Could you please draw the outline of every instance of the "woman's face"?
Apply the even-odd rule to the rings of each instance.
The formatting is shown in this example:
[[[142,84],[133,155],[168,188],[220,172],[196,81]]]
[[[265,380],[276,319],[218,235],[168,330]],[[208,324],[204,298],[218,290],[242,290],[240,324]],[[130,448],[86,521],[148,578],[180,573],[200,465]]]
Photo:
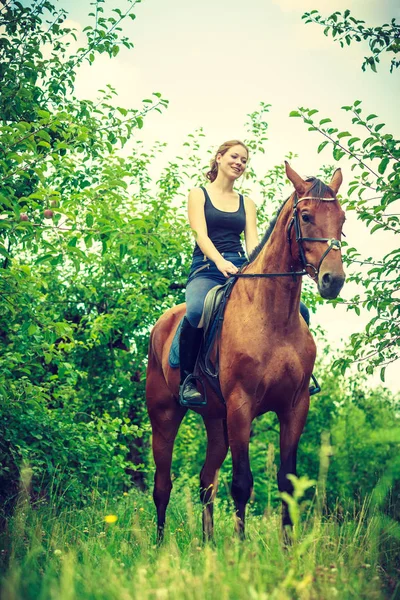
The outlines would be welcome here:
[[[218,154],[216,158],[218,165],[218,171],[224,173],[228,177],[235,180],[239,178],[243,173],[246,167],[248,156],[246,149],[242,146],[238,144],[229,148],[224,154]]]

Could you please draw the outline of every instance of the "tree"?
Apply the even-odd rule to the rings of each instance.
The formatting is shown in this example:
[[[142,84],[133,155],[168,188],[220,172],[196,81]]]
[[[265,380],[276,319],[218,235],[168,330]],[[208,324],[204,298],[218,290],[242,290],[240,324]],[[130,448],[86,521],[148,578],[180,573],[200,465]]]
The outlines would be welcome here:
[[[365,57],[361,68],[365,71],[367,67],[376,73],[380,58],[383,53],[395,54],[391,60],[390,72],[400,66],[400,61],[397,57],[400,51],[400,25],[396,23],[395,18],[391,19],[390,24],[384,24],[380,26],[370,27],[366,25],[364,20],[356,19],[351,15],[351,11],[347,8],[342,15],[341,11],[336,11],[329,16],[325,18],[321,16],[318,10],[314,10],[305,13],[302,17],[306,23],[314,23],[324,27],[324,34],[328,37],[330,33],[334,40],[339,43],[342,48],[354,42],[360,42],[364,41],[368,43],[371,55]]]
[[[357,100],[352,104],[341,108],[350,116],[349,130],[340,131],[329,117],[320,118],[317,110],[303,107],[291,112],[291,116],[302,118],[309,131],[316,132],[324,139],[318,146],[318,152],[331,147],[333,159],[337,162],[348,159],[355,178],[350,182],[347,195],[343,200],[346,209],[355,211],[359,220],[363,221],[371,234],[381,230],[389,235],[398,234],[400,229],[399,215],[396,211],[396,203],[400,198],[400,142],[389,132],[385,131],[385,124],[379,121],[376,114],[363,115],[361,100]],[[361,368],[365,367],[369,374],[379,367],[382,381],[384,381],[385,369],[388,364],[398,359],[400,354],[400,306],[397,294],[400,283],[399,275],[400,251],[396,248],[378,259],[373,256],[361,257],[357,249],[345,243],[344,261],[352,268],[347,279],[361,285],[362,291],[346,302],[343,298],[335,300],[333,304],[346,303],[349,309],[359,315],[361,307],[372,313],[364,332],[351,335],[350,348],[335,364],[343,370],[355,363]],[[389,44],[384,33],[375,27],[373,35],[381,35],[382,43],[392,52],[398,52],[397,44]],[[329,17],[329,23],[339,23],[339,29],[333,31],[334,36],[342,33],[342,25],[338,20],[338,12]],[[313,12],[304,14],[307,21],[322,22]],[[350,14],[346,10],[344,18],[348,19]]]
[[[158,301],[145,294],[132,294],[152,284],[139,275],[145,264],[149,270],[161,252],[161,243],[153,228],[160,209],[155,202],[139,217],[135,213],[148,192],[147,164],[152,157],[130,141],[135,131],[141,128],[149,110],[162,110],[168,105],[159,92],[144,100],[140,109],[118,107],[114,90],[107,86],[96,103],[74,97],[75,72],[83,60],[92,63],[100,52],[115,57],[121,45],[131,48],[133,44],[121,34],[121,23],[128,17],[134,18],[133,9],[138,2],[128,1],[124,10],[117,8],[105,17],[103,0],[94,2],[93,25],[85,27],[86,43],[74,53],[70,48],[76,34],[65,25],[66,13],[46,1],[38,0],[27,6],[12,1],[4,4],[0,12],[0,53],[2,82],[0,140],[0,170],[3,183],[0,197],[2,240],[0,251],[2,256],[1,297],[0,392],[2,396],[2,440],[0,444],[2,492],[9,495],[18,486],[18,471],[24,460],[32,466],[34,490],[51,485],[76,498],[84,486],[93,486],[93,477],[101,473],[101,486],[121,485],[126,478],[128,447],[143,434],[142,402],[137,410],[130,410],[136,396],[143,396],[143,384],[138,383],[136,353],[129,350],[133,330],[142,327],[133,345],[144,345],[146,322],[142,321],[149,305]],[[169,288],[160,270],[153,273],[154,289]],[[126,272],[139,270],[139,274],[126,285]],[[118,152],[130,143],[132,150],[123,157]],[[177,244],[171,235],[170,244]]]

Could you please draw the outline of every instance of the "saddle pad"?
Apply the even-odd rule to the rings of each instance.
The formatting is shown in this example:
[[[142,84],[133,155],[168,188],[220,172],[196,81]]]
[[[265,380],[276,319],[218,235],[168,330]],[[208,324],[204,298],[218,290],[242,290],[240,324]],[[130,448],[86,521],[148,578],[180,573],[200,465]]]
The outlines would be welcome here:
[[[202,345],[200,351],[202,353],[207,353],[214,340],[217,322],[216,316],[218,311],[218,307],[224,296],[236,281],[235,279],[231,278],[225,285],[217,285],[208,292],[205,299],[202,318],[204,325],[204,336]],[[173,368],[179,367],[179,340],[183,317],[178,326],[171,345],[169,356],[169,365]]]
[[[169,356],[169,365],[173,368],[178,368],[180,363],[179,358],[179,342],[180,334],[183,318],[182,318],[178,326],[171,345]]]

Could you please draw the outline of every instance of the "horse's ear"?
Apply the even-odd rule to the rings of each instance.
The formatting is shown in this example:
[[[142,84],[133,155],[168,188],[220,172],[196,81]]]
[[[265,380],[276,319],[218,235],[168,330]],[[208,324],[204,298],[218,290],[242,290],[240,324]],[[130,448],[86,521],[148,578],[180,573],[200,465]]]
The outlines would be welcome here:
[[[330,188],[334,191],[335,195],[336,195],[341,185],[343,180],[342,173],[340,168],[337,168],[334,173],[330,184],[329,185]]]
[[[285,167],[286,175],[293,185],[298,195],[301,195],[305,193],[306,189],[306,185],[304,180],[292,169],[287,161],[285,161]]]

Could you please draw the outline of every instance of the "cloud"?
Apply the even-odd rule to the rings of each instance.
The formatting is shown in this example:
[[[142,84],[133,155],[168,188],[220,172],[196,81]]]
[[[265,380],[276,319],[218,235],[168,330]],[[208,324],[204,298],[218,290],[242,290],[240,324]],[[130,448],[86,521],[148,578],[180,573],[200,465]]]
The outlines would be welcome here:
[[[325,0],[322,2],[317,2],[314,0],[272,0],[273,4],[279,6],[282,11],[287,13],[290,12],[295,12],[299,13],[308,12],[317,8],[322,14],[327,15],[337,10],[341,11],[347,8],[351,5],[351,9],[360,7],[365,13],[366,3],[361,2],[361,0]]]
[[[93,64],[85,62],[81,65],[77,72],[75,90],[78,97],[94,100],[99,96],[98,89],[104,89],[108,83],[118,91],[118,103],[127,108],[137,108],[141,103],[142,98],[145,97],[141,77],[141,70],[132,63],[118,58],[110,58],[105,55],[97,56]]]

